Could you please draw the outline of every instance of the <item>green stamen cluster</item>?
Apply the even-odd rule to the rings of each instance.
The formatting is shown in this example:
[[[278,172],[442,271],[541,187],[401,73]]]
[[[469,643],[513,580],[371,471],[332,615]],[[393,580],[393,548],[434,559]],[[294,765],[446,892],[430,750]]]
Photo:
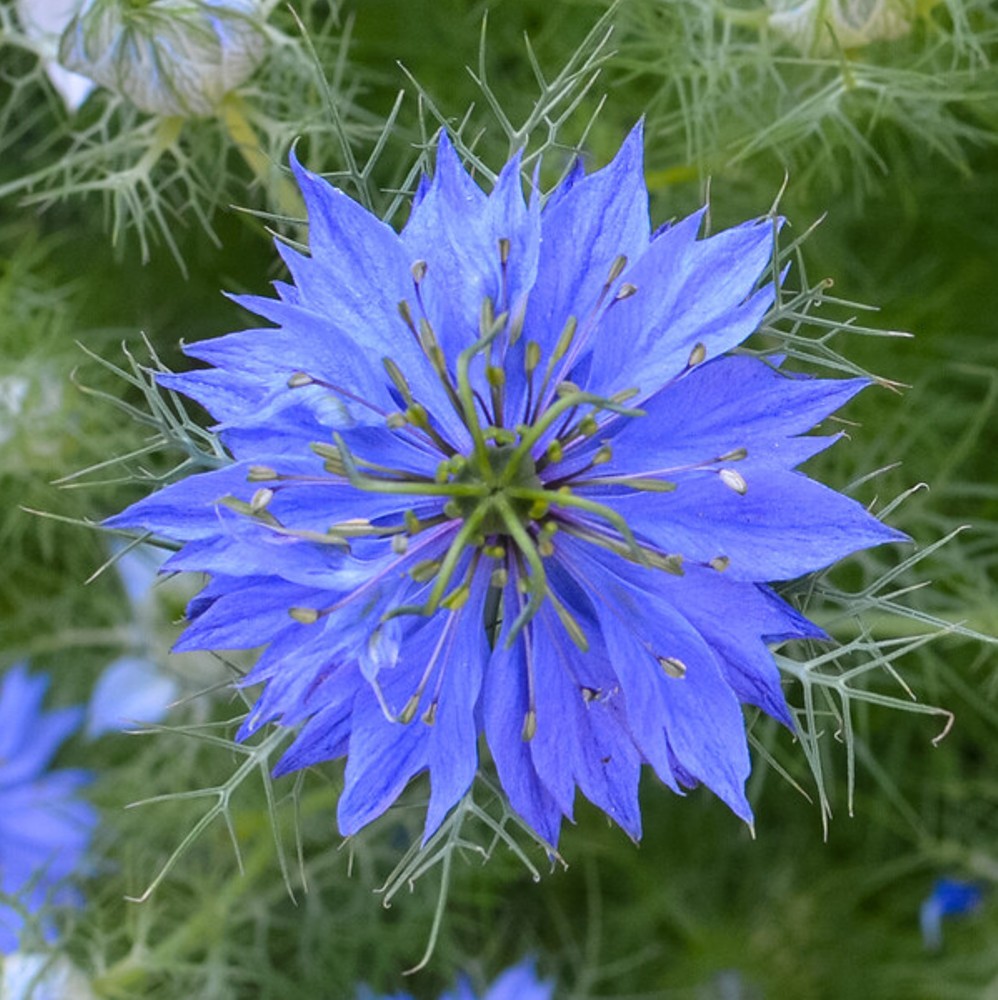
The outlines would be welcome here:
[[[556,469],[574,446],[597,435],[608,414],[635,418],[644,412],[626,405],[638,392],[633,388],[603,398],[561,378],[570,368],[579,349],[580,323],[570,316],[546,362],[539,343],[527,340],[522,353],[526,390],[525,421],[507,427],[507,356],[522,334],[522,314],[496,310],[490,298],[482,303],[477,340],[459,353],[453,373],[423,307],[420,286],[428,271],[422,260],[411,267],[420,320],[407,300],[399,303],[398,311],[443,388],[445,397],[467,431],[471,447],[463,454],[441,434],[440,423],[416,395],[397,361],[383,357],[382,365],[404,408],[390,413],[301,371],[289,378],[289,389],[320,385],[379,414],[392,432],[410,434],[442,455],[433,477],[375,463],[353,453],[341,434],[331,442],[313,442],[312,450],[323,459],[325,471],[363,492],[441,499],[441,513],[422,520],[410,509],[399,524],[375,526],[363,518],[335,524],[324,533],[285,529],[267,508],[284,480],[302,481],[308,477],[280,475],[271,468],[253,467],[248,479],[261,485],[248,503],[228,498],[227,504],[281,532],[349,549],[351,538],[389,538],[399,564],[414,582],[431,585],[423,603],[395,607],[385,618],[407,614],[432,615],[441,607],[456,611],[468,600],[473,578],[483,559],[491,561],[490,585],[500,591],[514,579],[524,600],[507,634],[510,643],[547,600],[578,647],[587,648],[583,632],[549,587],[543,561],[554,553],[554,535],[563,530],[630,560],[674,574],[682,574],[682,559],[639,543],[624,519],[612,508],[577,492],[578,486],[617,485],[640,491],[669,492],[676,486],[658,474],[600,476],[594,471],[612,460],[612,446],[604,441],[590,456],[587,466],[559,477]],[[444,554],[413,561],[417,535],[453,521],[458,525]],[[694,467],[725,466],[715,470],[724,484],[740,494],[747,488],[744,479],[726,464],[746,457],[742,448]],[[616,258],[595,309],[599,309],[627,264],[625,257]],[[312,623],[338,606],[324,609],[294,608],[290,614],[301,623]],[[700,343],[692,350],[687,369],[703,362],[707,353]],[[637,287],[624,284],[609,303],[637,294]],[[505,274],[510,244],[500,240],[500,260]],[[720,555],[709,565],[722,570],[728,562]],[[484,379],[471,376],[477,366],[483,367]],[[580,327],[590,328],[592,315]]]

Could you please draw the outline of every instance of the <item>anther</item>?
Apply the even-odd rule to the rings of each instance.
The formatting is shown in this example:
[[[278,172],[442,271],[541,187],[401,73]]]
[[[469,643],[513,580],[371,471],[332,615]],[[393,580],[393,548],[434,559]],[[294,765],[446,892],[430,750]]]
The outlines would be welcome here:
[[[389,377],[402,397],[406,402],[411,404],[412,400],[412,393],[407,381],[397,364],[391,358],[383,357],[382,363]]]
[[[279,479],[279,474],[272,468],[268,466],[258,465],[251,465],[248,470],[247,479],[248,482],[265,482]]]
[[[556,386],[555,391],[558,396],[566,396],[572,394],[579,393],[581,390],[577,384],[567,380],[561,382]]]
[[[452,611],[460,610],[467,602],[470,596],[470,586],[466,583],[461,583],[440,601],[441,606]]]
[[[441,562],[439,559],[429,559],[418,562],[408,570],[409,575],[414,581],[419,583],[426,582],[434,578],[440,570]]]
[[[418,339],[419,334],[415,324],[409,304],[406,300],[401,300],[397,306],[398,312],[408,328]]]
[[[424,429],[429,428],[429,423],[428,414],[424,406],[418,403],[413,403],[405,410],[404,415],[408,423],[417,428]]]
[[[663,657],[659,656],[657,659],[667,676],[676,679],[682,679],[686,676],[687,668],[683,661],[674,657]]]
[[[719,470],[718,474],[723,484],[735,492],[740,495],[745,495],[748,489],[748,485],[740,473],[732,469],[726,468]]]
[[[433,700],[422,717],[422,721],[427,725],[432,726],[435,722],[438,706],[437,702]]]
[[[618,301],[632,297],[638,290],[637,286],[630,283],[622,283],[614,298]]]
[[[525,714],[521,735],[522,742],[528,742],[533,739],[537,728],[537,718],[535,710],[531,709]]]
[[[405,725],[411,722],[419,708],[420,694],[416,692],[408,701],[397,717],[397,721]]]
[[[692,368],[702,363],[706,357],[706,346],[702,343],[698,342],[691,351],[687,363],[687,368]]]
[[[715,461],[719,463],[724,462],[732,462],[744,460],[747,456],[748,453],[746,448],[742,447],[726,453],[718,457]]]
[[[320,614],[317,609],[302,607],[291,607],[288,612],[291,618],[300,623],[307,625],[314,624],[319,620]]]
[[[531,375],[539,363],[541,355],[540,345],[535,341],[531,340],[526,343],[524,358],[524,368],[527,375]]]
[[[578,323],[576,317],[570,316],[566,322],[564,327],[560,334],[552,356],[552,362],[559,361],[566,353],[571,345],[577,331]]]
[[[287,388],[294,389],[314,384],[314,380],[311,376],[304,372],[296,372],[287,380]]]
[[[403,534],[398,534],[391,537],[391,547],[394,553],[399,555],[403,555],[407,552],[408,546],[408,538]]]
[[[588,704],[599,698],[600,692],[598,689],[582,686],[580,690],[584,702]]]
[[[725,571],[730,564],[730,558],[725,555],[719,555],[709,560],[709,566],[716,571],[721,572]]]
[[[591,437],[598,429],[598,423],[592,414],[586,414],[578,424],[578,433],[584,437]]]
[[[597,466],[608,463],[612,460],[612,450],[610,444],[602,444],[594,455],[591,461],[592,466]]]
[[[508,582],[508,570],[504,567],[498,567],[491,572],[490,579],[490,587],[501,590],[505,588]]]
[[[532,502],[527,515],[530,520],[538,520],[546,515],[550,509],[550,505],[548,501],[539,499]]]
[[[495,388],[499,388],[505,385],[506,377],[504,368],[488,365],[486,368],[486,377],[490,385]]]
[[[614,260],[611,266],[607,280],[607,285],[612,284],[622,273],[626,267],[629,259],[624,255],[619,255]]]
[[[546,455],[550,463],[557,463],[563,460],[564,454],[564,450],[560,441],[556,439],[550,442],[546,449]]]
[[[511,244],[509,238],[500,238],[498,242],[501,265],[507,265],[509,258]]]
[[[411,273],[414,281],[418,286],[425,277],[428,269],[427,261],[420,259],[414,262],[411,266]]]
[[[274,497],[274,490],[269,488],[264,487],[255,491],[250,501],[250,508],[253,513],[259,513],[265,510]]]

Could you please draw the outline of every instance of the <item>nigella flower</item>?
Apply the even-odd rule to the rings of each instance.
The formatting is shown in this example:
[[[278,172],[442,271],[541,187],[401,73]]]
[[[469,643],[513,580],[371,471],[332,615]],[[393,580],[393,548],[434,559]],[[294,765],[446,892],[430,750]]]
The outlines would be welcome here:
[[[439,1000],[552,1000],[554,988],[553,983],[538,980],[532,962],[528,960],[503,972],[482,995],[477,994],[468,980],[462,976],[455,990],[446,992]],[[413,1000],[409,994],[398,994],[378,998],[368,990],[361,993],[360,1000]]]
[[[214,367],[163,378],[210,409],[234,462],[167,487],[109,521],[184,543],[163,568],[210,574],[177,649],[266,647],[246,683],[265,686],[239,735],[245,738],[270,721],[301,728],[278,773],[346,756],[345,787],[338,804],[339,829],[350,835],[383,812],[417,773],[429,771],[428,834],[469,789],[483,732],[510,805],[552,844],[579,790],[636,839],[642,829],[636,788],[643,763],[677,793],[703,782],[747,822],[752,816],[743,788],[750,769],[742,705],[755,705],[788,725],[791,720],[768,643],[823,634],[767,586],[825,567],[857,549],[901,538],[858,505],[794,470],[836,438],[801,435],[863,387],[863,380],[816,380],[783,373],[777,363],[727,354],[755,330],[772,303],[773,219],[758,220],[700,239],[704,212],[651,232],[638,127],[610,165],[586,177],[579,167],[545,201],[523,198],[519,156],[506,165],[489,195],[466,173],[446,136],[440,139],[435,177],[422,185],[401,234],[293,161],[309,212],[311,256],[278,245],[294,284],[277,283],[278,299],[244,296],[236,300],[275,325],[189,346],[188,353]]]
[[[48,682],[44,676],[30,677],[23,666],[14,666],[0,682],[0,889],[5,896],[16,899],[17,906],[0,903],[0,955],[16,951],[24,921],[20,906],[34,913],[51,904],[77,904],[80,898],[67,881],[78,869],[97,819],[95,810],[75,795],[89,777],[80,770],[47,770],[52,758],[64,740],[79,727],[83,709],[66,708],[44,713],[42,702]]]

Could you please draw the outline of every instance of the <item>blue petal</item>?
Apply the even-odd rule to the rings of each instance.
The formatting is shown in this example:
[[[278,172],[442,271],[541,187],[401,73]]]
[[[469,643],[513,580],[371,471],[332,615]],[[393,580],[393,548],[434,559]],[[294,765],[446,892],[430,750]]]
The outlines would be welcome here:
[[[436,174],[423,199],[414,208],[400,238],[412,257],[427,262],[427,272],[420,285],[421,297],[429,320],[448,358],[453,362],[459,352],[479,338],[479,320],[484,300],[490,298],[497,312],[518,309],[535,280],[540,239],[540,218],[538,206],[523,201],[519,153],[505,165],[492,193],[486,196],[465,171],[445,132],[438,141]],[[509,240],[508,263],[502,267],[499,246],[501,240]]]
[[[675,493],[610,496],[590,489],[578,491],[614,507],[627,521],[633,531],[665,551],[704,563],[722,554],[731,560],[726,574],[737,580],[769,581],[788,580],[823,568],[856,551],[888,542],[905,541],[908,537],[875,519],[859,504],[797,473],[773,469],[746,476],[748,490],[743,496],[726,487],[715,474],[682,480]]]
[[[643,128],[640,122],[632,131],[608,166],[581,179],[576,171],[549,200],[542,214],[542,235],[536,282],[528,302],[523,335],[507,360],[507,373],[522,373],[526,342],[535,340],[541,347],[543,367],[551,356],[560,334],[571,316],[580,324],[574,347],[581,354],[593,346],[587,342],[599,315],[598,305],[616,258],[623,256],[633,263],[648,249],[650,234],[648,199],[643,173]],[[520,414],[526,396],[523,377],[508,380],[508,412]]]
[[[344,836],[350,836],[379,816],[392,805],[413,777],[428,766],[425,724],[418,719],[407,725],[387,720],[374,694],[370,689],[361,689],[354,702],[344,787],[338,803],[337,817],[339,829]]]
[[[601,475],[624,474],[640,476],[702,462],[745,448],[753,465],[763,464],[789,468],[835,440],[808,438],[795,442],[794,436],[805,432],[840,407],[869,384],[865,379],[825,380],[787,376],[753,357],[724,357],[703,365],[642,404],[645,417],[621,418],[613,423],[620,430],[612,435],[612,460],[600,469]]]
[[[82,720],[83,708],[75,707],[43,712],[42,703],[49,681],[43,674],[31,678],[22,664],[16,664],[4,675],[0,687],[0,784],[13,784],[31,780],[43,772],[65,740],[78,729]]]
[[[527,656],[523,637],[518,638],[508,650],[502,634],[493,652],[485,674],[482,696],[484,731],[501,784],[511,806],[549,845],[557,843],[562,814],[557,801],[538,776],[528,743],[523,740],[523,726],[529,705],[527,693]],[[507,600],[512,597],[507,589]]]
[[[774,227],[771,219],[748,223],[695,242],[693,238],[700,219],[695,215],[657,236],[647,251],[623,277],[638,290],[631,296],[614,302],[603,317],[594,348],[589,388],[598,393],[609,393],[633,387],[640,389],[640,398],[647,397],[684,370],[695,346],[701,342],[712,359],[735,347],[753,333],[773,301],[774,290],[771,285],[752,295],[753,289],[771,260]]]
[[[632,699],[628,705],[632,719],[640,713],[647,713],[642,725],[650,728],[659,725],[664,729],[668,745],[682,769],[698,781],[704,783],[738,815],[750,823],[752,814],[743,790],[750,766],[740,704],[726,681],[712,649],[692,625],[656,593],[634,582],[635,575],[621,560],[570,539],[559,546],[561,557],[590,583],[606,646],[625,692],[636,670],[658,676],[658,697],[644,704]],[[667,677],[658,658],[674,658],[685,664],[685,677]],[[621,568],[630,575],[626,579],[619,575]]]
[[[592,651],[581,657],[548,605],[542,609],[531,630],[535,657],[537,729],[529,747],[538,775],[555,798],[562,812],[571,819],[575,785],[636,841],[641,837],[641,819],[637,793],[641,760],[627,728],[627,717],[621,700],[613,695],[613,673],[595,659]],[[584,698],[583,688],[588,692],[604,692],[603,696]]]
[[[503,972],[493,983],[482,1000],[552,1000],[554,993],[554,983],[539,981],[532,961],[527,960]]]
[[[485,631],[482,626],[488,573],[480,568],[467,603],[456,613],[457,621],[441,654],[442,683],[437,714],[429,738],[429,760],[431,791],[425,827],[424,842],[438,827],[448,812],[471,787],[478,765],[476,710],[481,689],[484,669],[489,653]]]

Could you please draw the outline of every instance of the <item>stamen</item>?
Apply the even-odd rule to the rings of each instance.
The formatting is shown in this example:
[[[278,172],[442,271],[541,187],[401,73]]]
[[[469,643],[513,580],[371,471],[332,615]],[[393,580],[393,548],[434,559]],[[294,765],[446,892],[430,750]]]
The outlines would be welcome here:
[[[748,490],[748,485],[740,473],[732,469],[724,468],[718,471],[719,477],[724,485],[735,492],[740,495],[745,495]]]
[[[687,369],[692,368],[702,363],[706,358],[706,348],[703,343],[698,342],[691,351],[686,365]]]
[[[273,489],[263,487],[257,490],[250,499],[250,508],[253,513],[258,514],[264,511],[273,499],[275,494]]]
[[[276,470],[268,466],[258,465],[251,465],[248,470],[247,481],[251,483],[273,481],[279,479],[279,475]]]
[[[556,491],[514,486],[506,489],[508,495],[517,499],[536,501],[555,507],[564,507],[582,510],[610,523],[620,534],[626,543],[632,559],[641,564],[647,564],[644,550],[638,544],[629,526],[624,518],[610,507],[592,500],[572,494],[565,486]]]
[[[657,659],[667,676],[676,679],[684,679],[688,669],[683,661],[674,657],[666,657],[658,656]]]
[[[622,273],[626,267],[629,259],[624,255],[618,255],[614,260],[611,266],[605,286],[611,285]]]

